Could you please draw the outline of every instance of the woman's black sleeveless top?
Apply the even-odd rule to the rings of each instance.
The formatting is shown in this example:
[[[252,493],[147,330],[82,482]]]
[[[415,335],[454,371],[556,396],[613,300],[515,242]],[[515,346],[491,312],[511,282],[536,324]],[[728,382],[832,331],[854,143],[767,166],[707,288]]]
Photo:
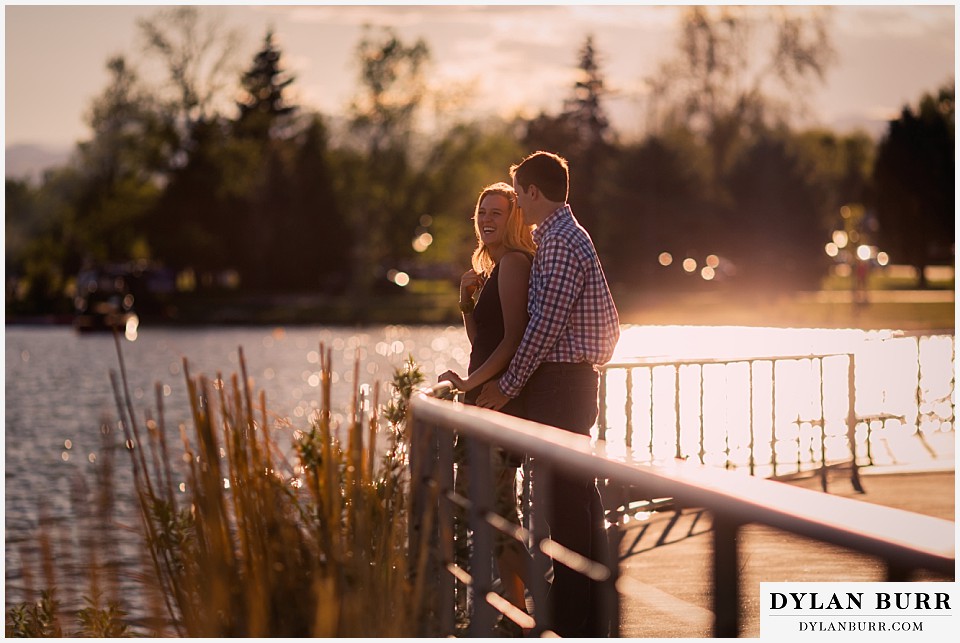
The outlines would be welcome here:
[[[477,300],[473,314],[476,330],[468,368],[468,374],[472,373],[484,363],[495,350],[502,340],[504,336],[503,314],[499,291],[498,281],[500,264],[497,263],[484,285]],[[473,405],[483,386],[479,386],[467,393],[464,400]],[[502,411],[509,414],[514,403],[510,402]],[[506,366],[493,378],[496,379],[506,371]]]

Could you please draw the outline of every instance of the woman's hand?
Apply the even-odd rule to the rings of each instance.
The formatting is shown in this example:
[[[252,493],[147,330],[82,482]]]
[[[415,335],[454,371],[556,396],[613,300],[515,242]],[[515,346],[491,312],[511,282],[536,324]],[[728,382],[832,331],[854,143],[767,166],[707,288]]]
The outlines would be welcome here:
[[[466,391],[464,380],[456,373],[452,370],[448,370],[439,376],[438,381],[449,381],[458,391]]]
[[[482,276],[477,274],[472,268],[463,274],[461,278],[459,300],[462,302],[472,299],[477,290],[482,286],[485,280]]]

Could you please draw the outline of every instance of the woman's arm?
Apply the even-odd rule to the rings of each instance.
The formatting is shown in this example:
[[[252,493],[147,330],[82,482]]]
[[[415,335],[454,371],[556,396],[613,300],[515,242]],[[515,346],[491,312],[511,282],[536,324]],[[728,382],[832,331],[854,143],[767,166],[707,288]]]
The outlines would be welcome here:
[[[469,391],[494,377],[508,366],[522,339],[528,319],[527,308],[528,286],[531,262],[527,256],[519,252],[510,252],[501,257],[499,275],[499,293],[504,325],[504,337],[487,360],[463,381],[465,391]]]
[[[459,294],[461,309],[465,330],[472,346],[476,335],[476,325],[473,315],[473,308],[474,296],[477,290],[483,285],[484,279],[472,269],[467,271],[462,275],[460,285]],[[462,307],[465,303],[469,304],[468,307],[469,312],[465,312]]]

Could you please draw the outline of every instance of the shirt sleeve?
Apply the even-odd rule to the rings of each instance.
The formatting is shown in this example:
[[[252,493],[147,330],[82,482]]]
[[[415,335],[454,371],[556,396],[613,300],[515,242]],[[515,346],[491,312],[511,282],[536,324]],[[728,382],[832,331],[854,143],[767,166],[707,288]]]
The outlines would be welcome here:
[[[509,368],[500,379],[499,386],[502,393],[511,398],[516,397],[532,374],[543,361],[544,357],[560,337],[570,318],[574,305],[584,288],[585,275],[571,248],[561,238],[553,238],[545,241],[537,250],[535,257],[535,278],[533,285],[537,291],[531,299],[534,303],[524,335]]]

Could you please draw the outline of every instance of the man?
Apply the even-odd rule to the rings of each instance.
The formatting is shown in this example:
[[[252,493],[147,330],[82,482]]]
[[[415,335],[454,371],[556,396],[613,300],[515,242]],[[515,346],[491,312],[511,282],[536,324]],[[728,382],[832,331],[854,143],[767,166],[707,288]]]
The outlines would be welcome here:
[[[619,317],[589,233],[577,222],[568,203],[569,175],[566,159],[540,150],[509,170],[526,223],[537,226],[533,234],[537,248],[530,275],[528,301],[529,321],[522,340],[507,371],[497,380],[486,383],[478,398],[477,405],[497,410],[523,389],[527,403],[527,419],[587,436],[597,418],[599,377],[597,367],[609,361],[619,337]],[[546,513],[552,539],[570,549],[595,560],[604,555],[607,545],[602,504],[595,480],[555,474],[550,477],[550,502]],[[608,636],[609,624],[602,619],[600,586],[555,560],[553,586],[550,591],[551,615],[556,633],[565,637]]]

